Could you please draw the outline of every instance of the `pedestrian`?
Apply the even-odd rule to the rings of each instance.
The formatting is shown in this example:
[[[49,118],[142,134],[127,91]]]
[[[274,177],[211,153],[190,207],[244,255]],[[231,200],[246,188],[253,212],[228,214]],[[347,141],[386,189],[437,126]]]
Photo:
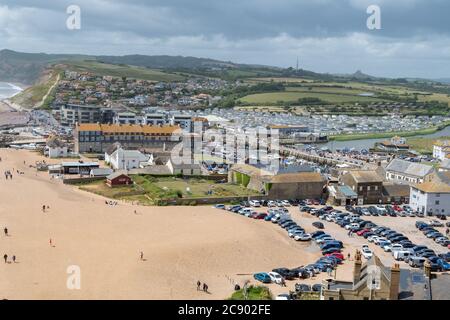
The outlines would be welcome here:
[[[13,263],[16,263],[16,257],[14,254],[12,258]]]
[[[143,261],[144,259],[144,253],[142,252],[140,252],[140,260]]]
[[[448,227],[446,230],[446,235],[449,235],[450,231]]]
[[[53,247],[53,243],[51,238],[50,237],[49,242],[50,246]]]
[[[6,254],[5,253],[3,257],[5,262],[6,263],[7,263],[8,255]]]
[[[200,291],[201,286],[201,282],[199,281],[197,281],[197,291]]]
[[[207,293],[208,293],[208,287],[206,283],[204,283],[203,286],[203,291]]]
[[[349,261],[350,261],[351,257],[351,254],[349,252],[347,256]]]
[[[46,206],[44,204],[42,207],[42,211],[45,213]]]
[[[8,230],[6,226],[4,229],[4,232],[5,236],[8,236]]]

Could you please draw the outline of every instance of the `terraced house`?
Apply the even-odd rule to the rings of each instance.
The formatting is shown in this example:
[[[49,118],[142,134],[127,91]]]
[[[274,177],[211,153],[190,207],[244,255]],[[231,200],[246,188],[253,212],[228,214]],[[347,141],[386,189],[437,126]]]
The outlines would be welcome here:
[[[75,147],[75,152],[80,153],[105,153],[105,151],[118,142],[126,149],[164,149],[169,150],[174,146],[181,141],[181,130],[179,126],[161,126],[109,124],[100,124],[77,124],[74,131]]]

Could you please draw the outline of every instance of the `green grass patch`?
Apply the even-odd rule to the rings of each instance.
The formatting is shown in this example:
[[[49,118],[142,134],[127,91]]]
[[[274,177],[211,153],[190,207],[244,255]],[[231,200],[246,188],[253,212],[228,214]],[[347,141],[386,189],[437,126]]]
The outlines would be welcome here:
[[[186,78],[178,74],[174,74],[146,68],[126,65],[116,65],[103,63],[95,61],[75,61],[66,63],[75,71],[80,72],[91,72],[98,75],[103,76],[125,77],[129,78],[152,81],[181,81]]]
[[[263,286],[249,286],[247,290],[247,296],[245,296],[244,291],[244,289],[234,292],[229,300],[240,300],[238,301],[247,300],[254,300],[252,301],[261,300],[273,300],[273,296],[269,289],[267,287]]]

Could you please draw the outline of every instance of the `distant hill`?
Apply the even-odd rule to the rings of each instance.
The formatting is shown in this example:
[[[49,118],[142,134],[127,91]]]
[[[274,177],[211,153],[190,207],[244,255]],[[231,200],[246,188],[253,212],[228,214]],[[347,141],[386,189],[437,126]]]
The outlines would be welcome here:
[[[33,84],[38,79],[49,64],[56,63],[63,60],[80,60],[85,58],[88,56],[76,55],[63,55],[39,53],[23,53],[10,50],[0,50],[0,81],[17,82],[29,85]]]
[[[160,55],[154,56],[141,55],[107,56],[105,55],[99,56],[68,54],[25,53],[8,50],[0,50],[0,81],[18,82],[29,85],[34,84],[39,78],[45,69],[52,65],[61,63],[79,66],[80,63],[84,65],[88,62],[93,61],[110,65],[116,65],[120,67],[129,66],[144,68],[171,73],[183,73],[187,75],[193,74],[211,77],[216,77],[231,80],[256,77],[306,77],[325,80],[332,78],[332,75],[321,74],[306,70],[295,70],[291,68],[286,69],[277,67],[260,65],[242,64],[205,58]]]

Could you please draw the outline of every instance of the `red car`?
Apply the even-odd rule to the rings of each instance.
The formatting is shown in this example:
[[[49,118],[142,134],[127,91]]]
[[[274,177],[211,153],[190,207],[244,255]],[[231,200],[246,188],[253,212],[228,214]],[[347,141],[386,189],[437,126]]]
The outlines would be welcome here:
[[[265,213],[259,213],[254,216],[252,217],[255,219],[260,220],[264,220],[268,215]]]
[[[398,212],[402,212],[403,210],[400,206],[396,205],[395,206],[394,204],[393,209]]]
[[[325,255],[328,257],[328,256],[332,256],[337,258],[341,260],[345,260],[344,257],[345,256],[341,253],[337,252],[329,254]]]
[[[369,229],[364,229],[357,232],[358,237],[359,236],[362,236],[366,233],[370,231]]]

